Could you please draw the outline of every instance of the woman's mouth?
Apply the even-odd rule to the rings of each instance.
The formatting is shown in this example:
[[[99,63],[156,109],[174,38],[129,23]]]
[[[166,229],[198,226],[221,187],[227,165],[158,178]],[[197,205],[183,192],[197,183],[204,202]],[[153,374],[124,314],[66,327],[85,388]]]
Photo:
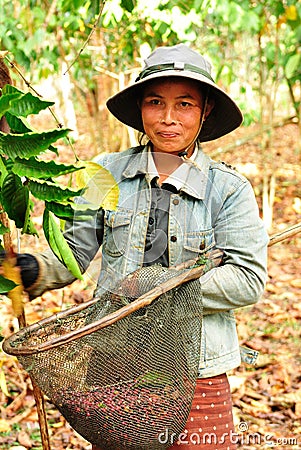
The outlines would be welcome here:
[[[158,135],[163,138],[167,139],[174,138],[178,136],[178,134],[174,132],[158,132]]]

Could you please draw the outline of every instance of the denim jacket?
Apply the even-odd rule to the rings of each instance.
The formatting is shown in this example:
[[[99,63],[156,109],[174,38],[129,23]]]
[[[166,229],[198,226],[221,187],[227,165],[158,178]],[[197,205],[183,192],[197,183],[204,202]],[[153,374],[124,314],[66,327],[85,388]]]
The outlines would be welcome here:
[[[267,251],[268,235],[260,218],[254,192],[248,180],[223,163],[213,162],[200,148],[194,162],[188,162],[191,166],[183,187],[177,194],[171,194],[168,235],[169,245],[169,264],[175,265],[217,248],[224,252],[224,264],[200,277],[201,290],[204,309],[203,334],[199,373],[199,377],[211,377],[228,371],[240,365],[241,358],[233,309],[256,303],[262,295],[266,279]],[[65,235],[84,273],[87,269],[99,248],[102,244],[101,268],[94,296],[98,296],[110,287],[112,280],[117,281],[142,266],[151,199],[150,179],[146,171],[147,163],[147,148],[137,147],[122,152],[102,155],[95,160],[112,173],[120,190],[117,210],[103,210],[91,220],[84,221],[75,221],[67,226]],[[38,257],[42,273],[46,274],[29,290],[32,297],[39,295],[45,290],[61,287],[74,280],[69,273],[48,250]]]

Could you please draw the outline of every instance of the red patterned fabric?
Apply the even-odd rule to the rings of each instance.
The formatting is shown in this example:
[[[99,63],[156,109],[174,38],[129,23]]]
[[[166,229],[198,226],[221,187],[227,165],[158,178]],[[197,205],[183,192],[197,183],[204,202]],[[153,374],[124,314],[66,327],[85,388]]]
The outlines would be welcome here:
[[[187,421],[185,430],[179,438],[178,442],[173,445],[168,449],[173,450],[233,450],[237,449],[235,438],[232,409],[232,404],[230,388],[226,373],[215,377],[197,380],[197,384],[190,414]]]
[[[229,383],[226,374],[223,374],[215,377],[203,379],[198,379],[192,405],[191,411],[186,424],[186,428],[180,436],[178,442],[170,445],[169,450],[236,450],[237,446],[235,442],[235,437],[232,410],[232,403]],[[92,446],[92,450],[105,450],[95,446]],[[162,444],[164,440],[164,433],[160,437]]]

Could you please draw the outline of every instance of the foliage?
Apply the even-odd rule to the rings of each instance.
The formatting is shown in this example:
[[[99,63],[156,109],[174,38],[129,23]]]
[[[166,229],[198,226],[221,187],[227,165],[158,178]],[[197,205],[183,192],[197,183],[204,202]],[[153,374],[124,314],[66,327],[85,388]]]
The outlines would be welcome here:
[[[172,45],[180,41],[188,43],[201,50],[211,59],[215,68],[216,77],[226,88],[236,83],[239,73],[242,105],[248,105],[246,85],[250,84],[253,90],[258,89],[260,59],[264,62],[267,77],[276,78],[279,84],[286,82],[297,117],[299,113],[299,100],[296,96],[296,86],[300,77],[301,63],[300,45],[301,27],[301,5],[295,0],[289,0],[285,3],[281,0],[273,0],[254,2],[247,0],[152,0],[96,0],[60,0],[53,2],[50,9],[47,0],[19,0],[15,2],[3,0],[3,6],[5,21],[0,22],[0,46],[13,54],[16,62],[30,73],[34,82],[51,74],[60,72],[62,60],[69,65],[81,54],[72,67],[73,81],[80,80],[79,90],[94,93],[96,88],[97,66],[117,74],[141,65],[141,59],[155,47],[164,44]],[[83,51],[83,45],[95,23],[97,14],[103,7],[103,13],[88,46]],[[257,114],[251,114],[250,118],[254,118]],[[254,76],[249,78],[250,70]],[[260,39],[260,48],[256,45]]]
[[[52,144],[65,137],[69,130],[65,129],[57,129],[44,132],[37,132],[32,130],[26,120],[27,115],[36,114],[53,104],[29,93],[25,93],[10,85],[5,85],[0,100],[0,118],[4,115],[10,126],[10,133],[0,132],[0,200],[3,210],[21,231],[26,234],[39,235],[32,220],[34,198],[44,201],[43,230],[48,243],[56,255],[66,266],[75,277],[81,278],[81,273],[73,254],[66,241],[55,218],[63,220],[75,218],[78,220],[83,219],[95,214],[95,210],[102,206],[108,201],[105,194],[110,193],[109,206],[115,208],[118,191],[114,184],[113,178],[100,166],[96,165],[101,174],[106,191],[100,190],[104,193],[97,204],[88,203],[81,205],[75,202],[75,197],[89,193],[88,183],[92,177],[86,175],[85,182],[77,189],[63,185],[58,178],[64,176],[71,176],[73,172],[82,172],[82,178],[86,172],[85,163],[77,161],[74,165],[60,164],[51,160],[47,161],[42,159],[46,152],[54,152],[57,156],[58,152]],[[15,286],[2,278],[0,280],[0,291],[6,292]],[[0,234],[5,234],[9,230],[1,224]]]

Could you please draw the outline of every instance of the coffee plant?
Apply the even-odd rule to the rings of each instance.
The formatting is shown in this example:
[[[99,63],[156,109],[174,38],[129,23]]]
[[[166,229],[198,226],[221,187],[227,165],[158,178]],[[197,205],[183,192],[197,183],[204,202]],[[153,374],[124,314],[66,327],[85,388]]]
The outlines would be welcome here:
[[[3,219],[6,215],[23,234],[39,236],[32,220],[34,209],[34,198],[44,202],[43,223],[43,232],[53,252],[75,277],[81,279],[82,275],[74,256],[65,239],[58,222],[68,219],[72,220],[76,214],[76,221],[93,215],[98,208],[109,204],[111,208],[115,207],[118,194],[118,190],[111,175],[102,167],[94,163],[84,162],[76,158],[75,164],[62,164],[46,158],[48,152],[54,152],[58,157],[58,151],[54,144],[68,135],[69,130],[64,128],[57,128],[52,130],[39,132],[33,130],[28,121],[28,117],[52,106],[53,102],[43,100],[39,97],[28,92],[26,93],[7,83],[2,89],[2,94],[0,98],[0,119],[4,116],[9,127],[9,133],[0,132],[0,198],[1,208],[0,237],[11,231]],[[88,182],[92,177],[102,181],[98,189],[102,195],[98,196],[99,204],[93,204],[87,201],[83,204],[75,203],[75,198],[81,195],[87,195],[90,199]],[[0,274],[0,292],[5,293],[16,287],[16,283]],[[70,176],[70,182],[67,187],[59,181],[60,176]],[[78,173],[76,188],[72,188],[72,176],[74,172]],[[3,252],[3,238],[0,243]]]

